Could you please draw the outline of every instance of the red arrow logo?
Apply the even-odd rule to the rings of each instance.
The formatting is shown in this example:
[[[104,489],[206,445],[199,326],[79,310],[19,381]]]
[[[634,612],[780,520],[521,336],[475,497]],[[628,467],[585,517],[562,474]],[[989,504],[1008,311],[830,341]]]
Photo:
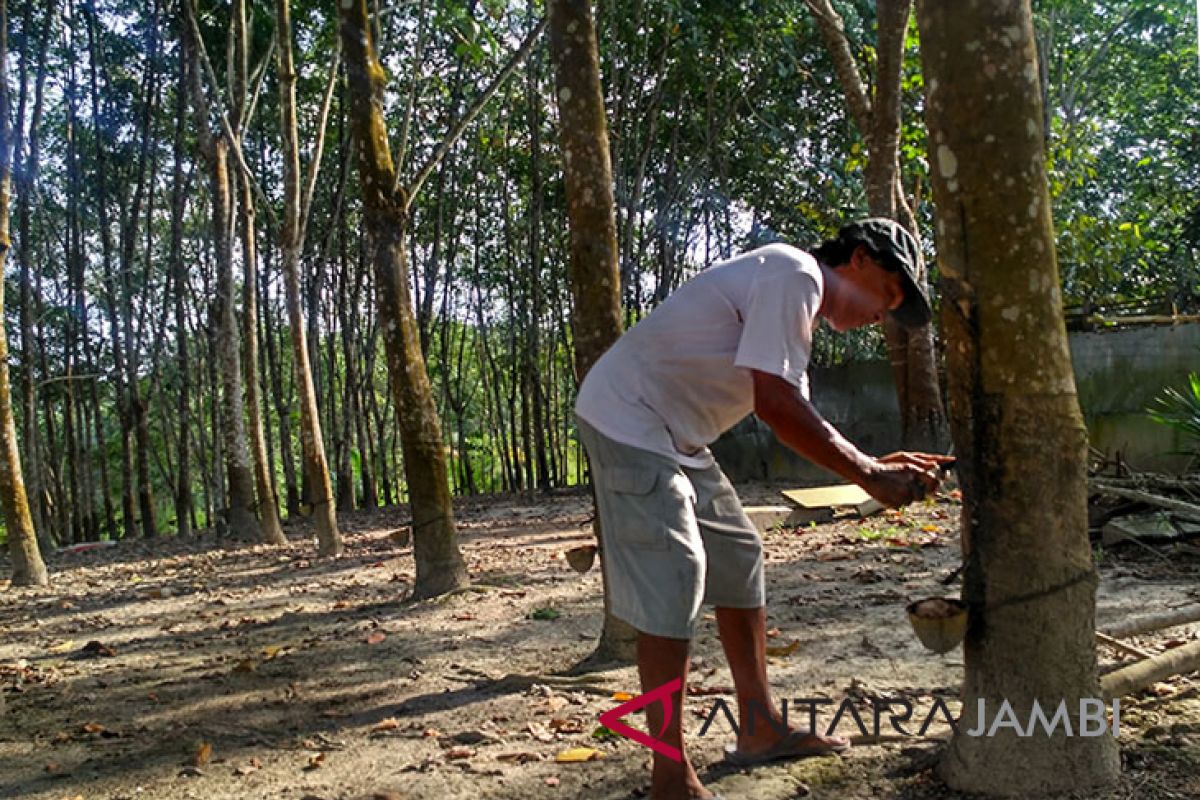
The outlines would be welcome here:
[[[662,736],[670,723],[674,712],[673,694],[682,690],[682,678],[677,678],[600,715],[599,721],[611,730],[677,762],[683,761],[680,750],[616,720],[643,708],[655,701],[662,701],[664,708],[664,717],[663,726],[657,736]]]

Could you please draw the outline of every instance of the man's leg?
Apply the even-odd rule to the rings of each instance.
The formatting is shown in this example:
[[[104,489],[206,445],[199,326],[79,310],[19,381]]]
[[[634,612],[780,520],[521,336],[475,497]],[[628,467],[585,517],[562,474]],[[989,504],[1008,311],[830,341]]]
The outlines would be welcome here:
[[[643,693],[679,678],[683,681],[681,692],[672,696],[673,712],[663,731],[664,705],[658,701],[646,707],[647,724],[650,735],[679,750],[683,761],[677,762],[659,753],[654,753],[650,795],[651,800],[697,800],[714,797],[703,786],[686,754],[682,729],[682,716],[689,662],[689,641],[640,633],[638,641],[638,664]]]
[[[772,701],[766,671],[766,620],[765,607],[751,609],[718,607],[716,611],[719,634],[734,681],[739,710],[739,733],[737,748],[741,754],[752,756],[767,752],[778,743],[787,733],[779,710]],[[817,730],[797,743],[805,747],[840,747],[846,744],[845,738],[820,736]]]

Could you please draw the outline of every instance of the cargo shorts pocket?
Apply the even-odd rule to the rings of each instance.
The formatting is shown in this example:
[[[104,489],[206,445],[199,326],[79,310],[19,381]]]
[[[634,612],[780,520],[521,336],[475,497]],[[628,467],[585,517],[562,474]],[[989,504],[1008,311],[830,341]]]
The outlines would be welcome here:
[[[619,543],[638,549],[664,551],[668,549],[670,538],[669,526],[665,518],[666,509],[662,494],[670,477],[664,469],[619,467],[611,470],[607,476],[607,485],[611,512],[602,523],[611,527],[611,531],[605,530],[604,535]]]

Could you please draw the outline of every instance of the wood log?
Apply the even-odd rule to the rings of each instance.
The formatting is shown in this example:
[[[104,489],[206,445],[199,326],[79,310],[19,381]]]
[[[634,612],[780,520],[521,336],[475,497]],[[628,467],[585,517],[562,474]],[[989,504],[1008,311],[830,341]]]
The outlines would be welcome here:
[[[1159,630],[1200,621],[1200,605],[1190,605],[1166,612],[1136,617],[1112,624],[1104,627],[1103,632],[1112,637],[1125,637]]]
[[[1107,674],[1101,680],[1102,697],[1106,701],[1142,690],[1154,683],[1175,676],[1200,670],[1200,641],[1195,641]]]
[[[1095,491],[1156,506],[1170,511],[1177,516],[1200,523],[1200,505],[1190,503],[1142,491],[1114,486],[1093,480],[1090,487]]]

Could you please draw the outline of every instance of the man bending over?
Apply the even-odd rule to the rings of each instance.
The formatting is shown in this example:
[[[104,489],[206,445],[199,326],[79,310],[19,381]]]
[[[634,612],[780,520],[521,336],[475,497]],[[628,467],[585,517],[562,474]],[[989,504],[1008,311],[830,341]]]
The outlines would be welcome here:
[[[863,453],[820,416],[810,401],[807,374],[814,326],[823,318],[837,332],[877,323],[888,313],[905,326],[924,325],[931,317],[929,302],[917,280],[918,246],[910,234],[889,219],[870,219],[850,224],[810,254],[785,244],[771,244],[718,264],[692,278],[617,341],[593,367],[581,387],[576,408],[581,435],[589,455],[598,503],[612,614],[638,629],[637,663],[644,692],[681,677],[686,687],[690,640],[703,603],[715,604],[719,635],[735,682],[741,726],[731,761],[740,765],[841,751],[850,745],[846,739],[785,728],[769,693],[766,671],[766,626],[762,541],[707,446],[752,410],[794,451],[861,487],[886,506],[901,506],[937,489],[942,456],[901,452],[877,459]],[[696,800],[711,798],[685,755],[680,715],[674,713],[661,739],[684,754],[679,762],[654,754],[651,800]],[[655,734],[662,728],[662,705],[648,706],[648,723]]]

